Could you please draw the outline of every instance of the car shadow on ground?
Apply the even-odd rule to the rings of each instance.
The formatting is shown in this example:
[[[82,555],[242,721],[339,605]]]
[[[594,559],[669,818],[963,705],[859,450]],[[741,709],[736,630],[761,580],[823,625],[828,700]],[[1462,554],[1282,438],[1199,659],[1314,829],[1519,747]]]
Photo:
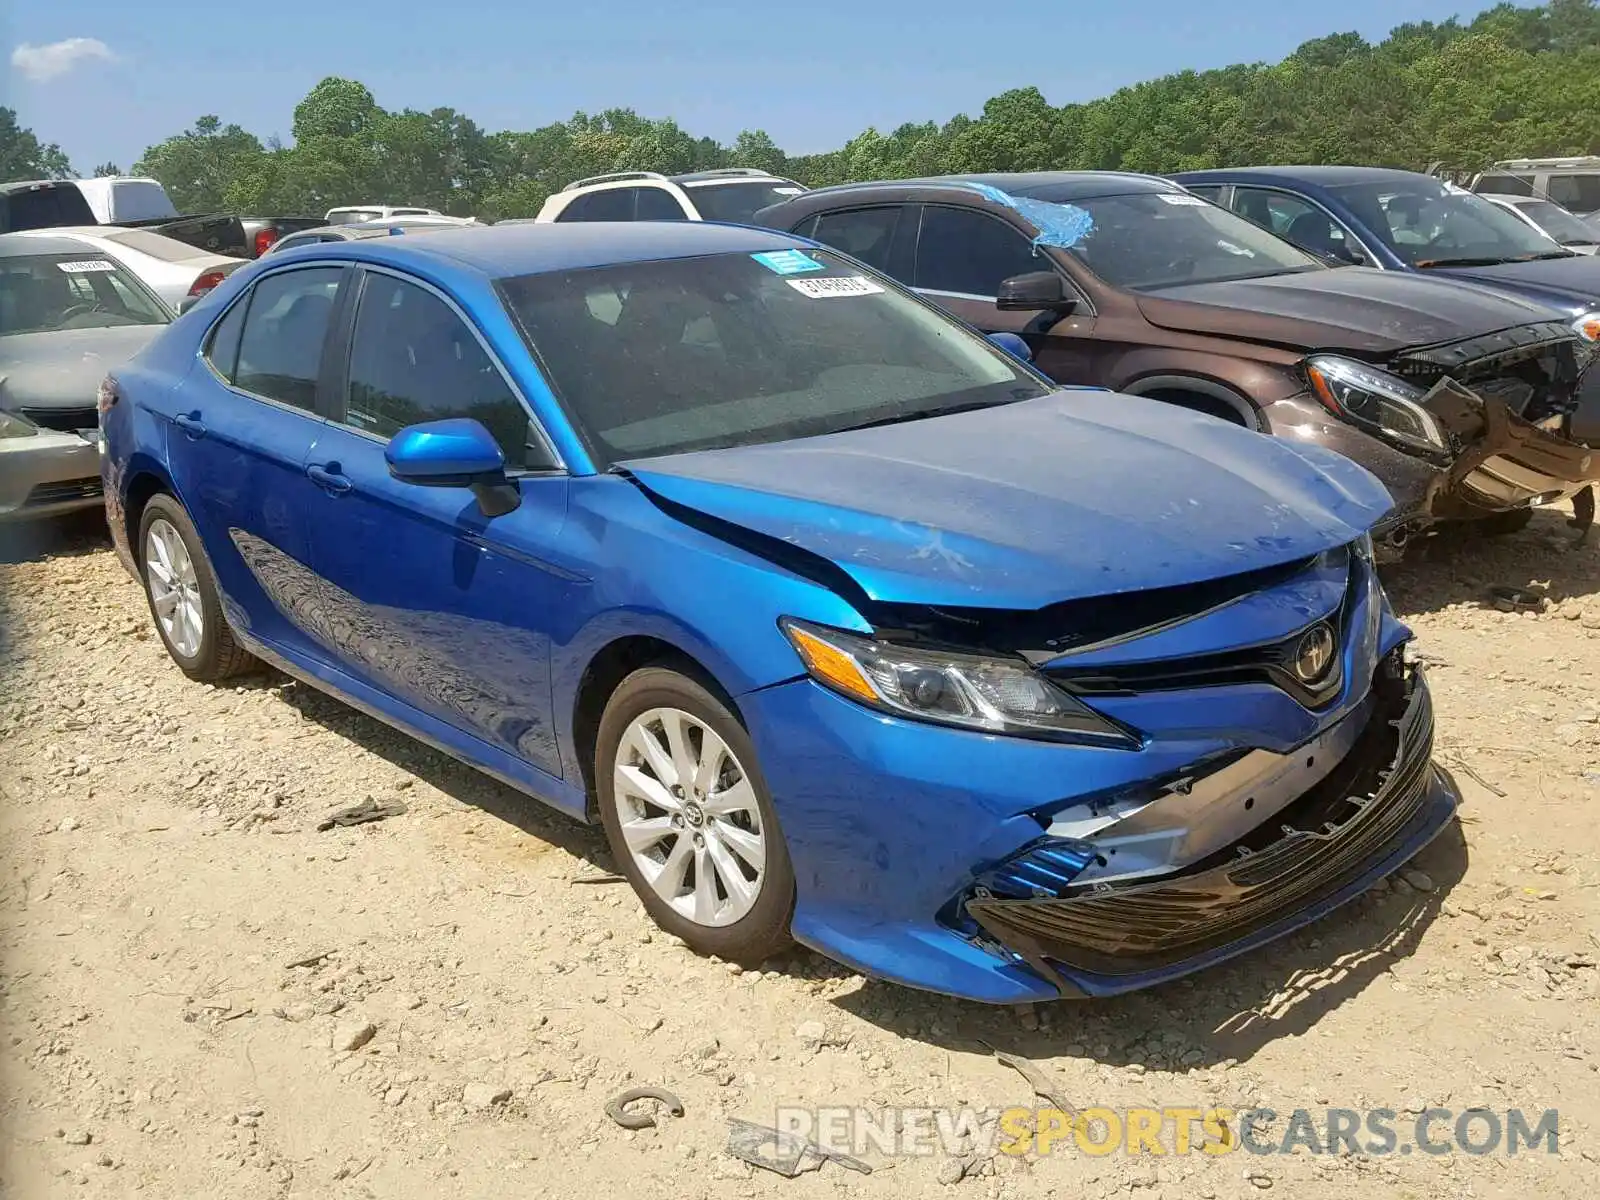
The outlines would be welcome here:
[[[588,862],[597,874],[615,871],[601,827],[586,825],[453,758],[315,688],[302,684],[271,668],[263,668],[226,685],[239,690],[276,690],[278,697],[310,721],[372,753],[460,804],[467,805]],[[326,797],[330,812],[362,801],[362,795]]]
[[[1112,1066],[1142,1065],[1145,1069],[1175,1071],[1246,1062],[1270,1042],[1307,1033],[1326,1015],[1373,986],[1382,986],[1393,965],[1411,956],[1468,866],[1467,846],[1458,823],[1454,822],[1405,869],[1425,872],[1433,886],[1426,893],[1404,886],[1365,895],[1294,935],[1175,983],[1117,998],[1036,1005],[1025,1020],[1011,1008],[976,1004],[872,982],[835,1000],[841,1008],[886,1030],[951,1050],[985,1053],[992,1049],[1033,1058],[1077,1057]]]
[[[1494,538],[1474,532],[1470,526],[1452,527],[1413,546],[1403,562],[1382,568],[1380,572],[1396,611],[1403,615],[1439,612],[1455,604],[1490,604],[1489,589],[1501,586],[1532,590],[1545,598],[1549,605],[1558,605],[1571,598],[1600,594],[1600,529],[1592,530],[1584,544],[1578,545],[1577,532],[1568,525],[1569,513],[1564,507],[1537,511],[1526,530]]]
[[[67,516],[43,521],[21,521],[0,523],[0,563],[11,564],[38,561],[47,558],[73,557],[91,554],[110,549],[112,545],[103,510],[95,508]]]

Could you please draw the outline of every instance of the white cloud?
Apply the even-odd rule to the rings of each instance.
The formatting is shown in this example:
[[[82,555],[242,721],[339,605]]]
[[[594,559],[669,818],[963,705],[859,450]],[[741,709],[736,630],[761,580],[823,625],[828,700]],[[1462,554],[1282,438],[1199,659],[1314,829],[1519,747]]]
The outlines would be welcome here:
[[[91,60],[114,61],[116,57],[105,43],[95,38],[71,37],[56,42],[38,46],[25,43],[17,46],[11,57],[11,65],[30,81],[41,83],[65,74],[82,62]]]

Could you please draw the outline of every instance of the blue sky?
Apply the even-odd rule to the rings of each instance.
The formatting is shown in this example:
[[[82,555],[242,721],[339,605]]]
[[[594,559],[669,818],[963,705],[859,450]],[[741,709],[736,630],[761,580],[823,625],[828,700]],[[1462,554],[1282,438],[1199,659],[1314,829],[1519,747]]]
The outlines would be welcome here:
[[[1374,41],[1405,20],[1440,20],[1462,10],[1448,0],[1353,0],[1331,7],[1262,0],[1108,0],[994,7],[969,0],[813,0],[786,8],[729,0],[629,0],[553,5],[531,0],[388,0],[356,4],[277,0],[231,6],[212,0],[0,0],[0,99],[45,141],[59,143],[82,172],[108,159],[127,169],[146,147],[210,112],[258,133],[288,138],[294,106],[320,78],[334,74],[361,80],[385,108],[453,106],[489,129],[529,129],[585,111],[628,106],[647,116],[673,116],[692,134],[730,140],[743,128],[764,128],[791,153],[832,149],[863,129],[976,112],[987,98],[1012,87],[1037,85],[1053,103],[1090,99],[1168,71],[1280,58],[1306,39],[1353,28]]]

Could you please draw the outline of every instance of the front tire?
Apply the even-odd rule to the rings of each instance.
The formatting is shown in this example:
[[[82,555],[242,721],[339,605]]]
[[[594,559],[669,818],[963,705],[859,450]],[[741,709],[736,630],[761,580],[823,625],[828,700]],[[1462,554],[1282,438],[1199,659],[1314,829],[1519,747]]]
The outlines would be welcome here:
[[[594,776],[601,818],[614,859],[654,921],[698,952],[753,966],[788,947],[795,888],[792,866],[749,734],[727,706],[700,683],[675,670],[650,666],[628,675],[610,698],[599,725]]]
[[[198,534],[182,505],[169,495],[159,494],[149,500],[141,517],[137,547],[141,575],[153,621],[169,656],[189,678],[203,682],[216,682],[248,670],[256,661],[237,644],[223,616],[217,584]]]

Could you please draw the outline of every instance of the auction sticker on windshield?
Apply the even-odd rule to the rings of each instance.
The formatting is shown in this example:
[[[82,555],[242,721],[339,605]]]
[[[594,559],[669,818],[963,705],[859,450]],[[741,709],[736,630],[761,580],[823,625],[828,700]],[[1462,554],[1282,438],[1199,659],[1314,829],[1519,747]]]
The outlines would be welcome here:
[[[791,287],[811,298],[825,298],[837,296],[856,296],[882,293],[884,288],[863,276],[835,277],[785,280]]]
[[[825,265],[797,248],[779,251],[752,253],[751,258],[775,273],[786,276],[825,269]]]
[[[1183,193],[1158,193],[1160,199],[1169,205],[1192,206],[1204,206],[1207,202],[1196,196]]]
[[[96,260],[64,261],[56,264],[61,271],[68,273],[99,272],[110,272],[116,269],[115,264],[108,260]]]

